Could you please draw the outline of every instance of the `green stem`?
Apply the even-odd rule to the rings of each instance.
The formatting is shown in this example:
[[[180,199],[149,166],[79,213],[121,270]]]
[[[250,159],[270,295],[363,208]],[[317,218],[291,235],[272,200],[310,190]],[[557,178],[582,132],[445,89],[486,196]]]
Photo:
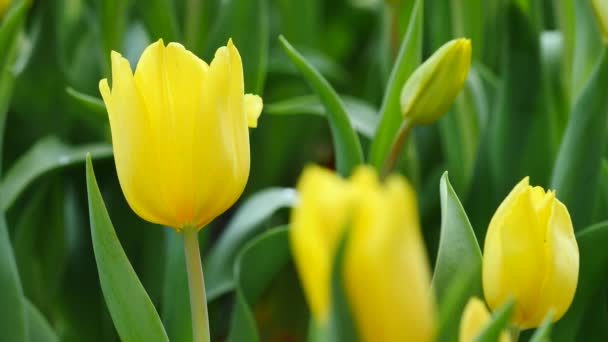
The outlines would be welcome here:
[[[184,227],[183,232],[184,244],[188,279],[192,319],[193,339],[194,342],[209,342],[210,340],[207,307],[205,289],[198,239],[198,230],[194,227]]]
[[[415,126],[411,119],[404,119],[394,139],[388,156],[384,163],[381,174],[382,178],[386,177],[393,169],[397,161],[406,140],[411,130]]]

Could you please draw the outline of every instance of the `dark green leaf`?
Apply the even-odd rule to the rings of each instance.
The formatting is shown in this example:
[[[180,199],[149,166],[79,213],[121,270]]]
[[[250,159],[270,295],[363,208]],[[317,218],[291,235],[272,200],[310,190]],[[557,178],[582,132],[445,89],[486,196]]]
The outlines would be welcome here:
[[[244,244],[263,229],[262,223],[280,209],[294,206],[296,199],[296,191],[288,188],[270,188],[254,195],[241,205],[219,239],[214,245],[209,253],[204,259],[204,266],[208,301],[211,301],[224,293],[233,289],[235,285],[233,275],[232,267],[239,252]]]
[[[605,91],[608,87],[608,52],[604,49],[603,55],[599,61],[591,78],[584,89],[571,114],[558,155],[553,172],[551,187],[557,190],[557,196],[568,208],[576,230],[591,224],[591,218],[598,185],[601,163],[605,147],[608,141],[608,96],[605,96]]]
[[[498,341],[501,334],[507,327],[510,318],[514,307],[514,300],[510,300],[501,307],[496,310],[492,315],[491,321],[484,328],[474,342],[494,342]]]
[[[29,336],[29,341],[34,342],[60,342],[59,338],[46,319],[36,307],[28,300],[24,298],[27,317]]]
[[[407,32],[402,42],[397,59],[391,73],[386,89],[379,116],[380,120],[376,135],[370,147],[369,162],[378,169],[381,168],[388,153],[391,144],[403,120],[400,108],[400,98],[401,90],[406,81],[420,63],[422,54],[423,1],[417,0],[412,11]]]
[[[21,0],[10,8],[6,15],[2,20],[2,25],[0,28],[0,67],[3,71],[6,69],[10,69],[10,65],[18,35],[21,28],[31,2],[27,0]]]
[[[248,243],[239,254],[234,265],[234,276],[237,288],[237,293],[230,331],[229,341],[258,341],[259,337],[252,312],[250,307],[254,305],[264,291],[279,272],[288,262],[291,254],[289,249],[288,230],[285,226],[268,231]]]
[[[131,265],[118,239],[107,211],[96,181],[90,155],[86,157],[86,173],[91,231],[94,251],[101,285],[106,303],[117,331],[123,341],[169,341],[159,317],[151,301]]]
[[[0,292],[0,318],[0,329],[3,339],[7,341],[28,341],[27,322],[27,318],[25,304],[25,300],[9,236],[3,212],[0,209],[0,284],[2,284],[2,289]],[[0,197],[2,192],[0,190]]]
[[[48,172],[81,163],[85,161],[86,153],[91,153],[92,158],[98,159],[112,157],[112,147],[108,144],[94,144],[72,147],[64,144],[54,137],[46,137],[39,141],[18,160],[11,167],[0,184],[0,193],[2,193],[0,200],[0,209],[7,210],[25,189],[29,185],[39,177]]]
[[[312,88],[316,91],[327,110],[328,119],[332,133],[335,148],[337,169],[340,174],[344,176],[349,176],[355,166],[363,163],[363,155],[360,142],[350,122],[344,105],[336,92],[322,75],[307,62],[289,43],[282,35],[279,39],[281,46],[285,52],[300,71]]]
[[[364,101],[350,96],[340,96],[345,106],[347,114],[354,129],[366,137],[371,138],[374,136],[378,121],[376,111],[371,105]],[[326,111],[324,107],[317,96],[313,95],[296,97],[272,103],[265,106],[264,111],[267,114],[280,115],[287,115],[310,114],[322,116],[327,116]]]
[[[107,118],[107,113],[106,108],[104,102],[100,98],[88,95],[80,92],[68,86],[66,89],[67,94],[77,102],[84,108],[90,111],[91,113],[99,115],[100,117]]]

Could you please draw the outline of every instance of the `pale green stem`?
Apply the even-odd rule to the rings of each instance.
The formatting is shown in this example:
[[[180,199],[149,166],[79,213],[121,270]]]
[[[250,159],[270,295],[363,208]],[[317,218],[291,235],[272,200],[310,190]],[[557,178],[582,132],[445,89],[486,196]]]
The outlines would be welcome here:
[[[194,227],[184,227],[183,230],[184,245],[189,287],[192,320],[193,342],[209,342],[210,340],[208,317],[205,289],[198,239],[198,230]]]
[[[519,340],[520,330],[518,327],[514,326],[510,326],[508,330],[510,335],[511,339],[512,342],[516,342]]]
[[[387,176],[393,169],[396,163],[409,134],[414,125],[411,119],[405,119],[402,123],[394,139],[390,149],[389,154],[386,159],[383,166],[381,174],[383,178]]]

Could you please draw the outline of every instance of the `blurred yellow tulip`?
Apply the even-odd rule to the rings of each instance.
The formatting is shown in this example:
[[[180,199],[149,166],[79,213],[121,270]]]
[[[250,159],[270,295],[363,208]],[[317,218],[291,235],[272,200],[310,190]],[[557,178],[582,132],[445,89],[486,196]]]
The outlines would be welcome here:
[[[166,45],[160,40],[145,48],[133,75],[129,62],[118,53],[112,52],[112,90],[105,79],[100,81],[99,87],[109,114],[116,167],[121,187],[130,206],[139,216],[151,222],[172,227],[179,231],[185,227],[201,228],[230,207],[240,196],[248,179],[250,164],[249,137],[248,127],[255,127],[262,108],[262,99],[256,95],[244,94],[243,68],[239,52],[230,40],[226,46],[218,49],[210,66],[176,42]]]
[[[460,323],[459,342],[474,342],[483,329],[490,321],[491,316],[484,302],[476,297],[471,297],[464,309]],[[500,335],[499,342],[510,342],[511,340],[507,332],[504,332]]]
[[[11,4],[11,0],[0,0],[0,18],[3,18]]]
[[[483,287],[486,300],[492,310],[498,309],[510,296],[516,300],[512,323],[523,329],[538,327],[548,312],[554,310],[554,321],[559,320],[568,309],[572,301],[577,287],[579,268],[579,253],[571,220],[567,208],[556,198],[554,190],[546,192],[540,187],[531,187],[527,176],[515,187],[498,208],[491,221],[486,235],[483,260]]]
[[[431,124],[447,113],[463,87],[467,77],[471,62],[471,43],[469,39],[460,38],[448,42],[440,48],[427,60],[415,70],[402,88],[401,97],[401,111],[405,119],[412,120],[415,125],[427,125]]]
[[[316,167],[307,167],[298,184],[300,202],[292,212],[290,238],[294,258],[314,319],[322,324],[326,323],[330,312],[330,291],[332,267],[338,245],[344,234],[346,227],[350,229],[345,247],[342,273],[346,296],[362,341],[431,341],[434,335],[435,319],[435,308],[430,283],[430,273],[423,243],[420,232],[415,194],[407,182],[398,176],[390,176],[384,184],[380,184],[375,172],[370,167],[360,166],[348,181],[327,170]]]

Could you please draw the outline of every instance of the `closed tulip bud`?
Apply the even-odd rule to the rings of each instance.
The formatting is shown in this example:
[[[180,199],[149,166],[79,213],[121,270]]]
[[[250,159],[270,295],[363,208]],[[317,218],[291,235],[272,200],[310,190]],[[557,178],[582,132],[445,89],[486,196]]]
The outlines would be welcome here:
[[[248,179],[250,159],[248,126],[254,128],[262,107],[261,97],[244,93],[243,69],[239,52],[230,40],[226,46],[218,49],[210,66],[179,44],[170,42],[166,47],[160,39],[145,49],[133,74],[128,61],[116,52],[112,52],[112,90],[105,79],[101,80],[99,87],[109,115],[116,168],[121,187],[130,206],[139,216],[151,222],[172,227],[179,231],[183,227],[201,228],[230,207],[240,196]]]
[[[603,37],[604,41],[608,42],[608,1],[604,0],[592,0],[591,2],[597,21],[600,30]]]
[[[479,335],[490,321],[491,316],[484,302],[476,297],[471,297],[465,307],[461,318],[459,336],[459,342],[473,342]],[[499,342],[510,342],[511,340],[507,332],[504,332],[500,334]]]
[[[290,239],[295,261],[314,319],[322,325],[327,322],[330,309],[332,263],[339,243],[346,227],[350,229],[345,247],[342,273],[345,293],[359,335],[363,341],[431,341],[434,335],[435,313],[430,281],[430,274],[419,226],[415,194],[406,181],[397,176],[389,177],[385,184],[380,184],[375,172],[370,167],[362,166],[357,169],[349,180],[343,180],[333,173],[317,167],[310,167],[305,170],[298,184],[300,202],[292,212]]]
[[[554,190],[546,192],[540,187],[531,187],[527,176],[512,190],[499,207],[490,222],[485,241],[483,261],[483,286],[485,298],[491,310],[497,309],[511,297],[515,298],[515,307],[511,322],[521,329],[538,327],[549,312],[554,309],[553,321],[559,320],[568,309],[572,301],[577,287],[579,268],[579,253],[570,216],[566,207],[555,196]]]
[[[427,60],[415,70],[402,88],[401,97],[401,111],[405,119],[411,120],[418,125],[429,125],[436,121],[449,110],[457,96],[463,87],[467,77],[471,62],[471,44],[469,39],[456,39],[446,43]]]

